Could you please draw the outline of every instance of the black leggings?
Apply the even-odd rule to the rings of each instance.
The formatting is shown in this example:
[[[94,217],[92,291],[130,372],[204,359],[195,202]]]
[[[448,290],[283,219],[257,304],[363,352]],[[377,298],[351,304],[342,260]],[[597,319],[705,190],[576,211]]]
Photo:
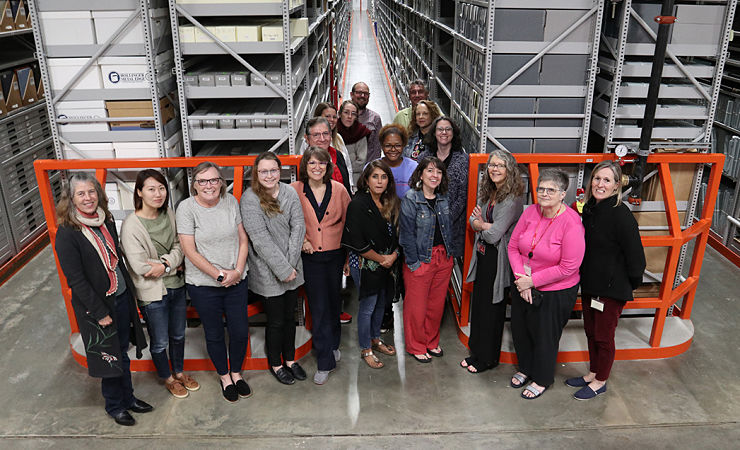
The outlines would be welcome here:
[[[265,312],[267,316],[266,339],[266,350],[269,364],[274,367],[282,365],[284,361],[291,361],[295,359],[295,337],[296,333],[295,316],[295,312],[297,300],[297,288],[286,292],[279,296],[271,297],[266,297],[263,302]]]

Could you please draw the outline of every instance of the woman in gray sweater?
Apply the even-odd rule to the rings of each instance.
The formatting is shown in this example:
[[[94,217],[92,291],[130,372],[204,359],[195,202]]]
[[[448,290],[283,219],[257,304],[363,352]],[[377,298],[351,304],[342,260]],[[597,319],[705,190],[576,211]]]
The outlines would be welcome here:
[[[243,224],[250,238],[248,260],[250,271],[249,289],[254,293],[264,297],[263,305],[267,315],[266,350],[271,373],[283,384],[293,384],[295,379],[306,380],[306,373],[295,360],[295,327],[294,316],[297,300],[297,289],[304,283],[301,250],[305,234],[305,222],[298,194],[290,185],[280,182],[281,165],[277,156],[269,151],[259,155],[254,162],[252,185],[243,195],[241,201],[241,211]]]

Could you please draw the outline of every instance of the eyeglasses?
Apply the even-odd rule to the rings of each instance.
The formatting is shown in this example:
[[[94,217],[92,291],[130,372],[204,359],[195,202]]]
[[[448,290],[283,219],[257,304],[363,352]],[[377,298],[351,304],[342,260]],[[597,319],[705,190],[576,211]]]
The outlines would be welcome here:
[[[537,187],[537,193],[540,195],[547,194],[547,196],[551,196],[555,194],[560,191],[560,189],[554,188]]]
[[[280,173],[280,169],[276,168],[275,169],[263,170],[258,170],[258,175],[262,177],[265,177],[269,175],[277,175]]]
[[[411,90],[408,92],[412,95],[424,94],[427,92],[423,89],[414,89],[416,90]]]
[[[357,112],[353,111],[346,110],[342,112],[341,115],[343,115],[351,117],[356,117],[358,116]]]
[[[403,145],[399,144],[386,144],[382,147],[386,150],[401,150],[403,149]]]
[[[308,166],[310,166],[314,167],[318,165],[318,166],[325,167],[328,165],[328,162],[323,161],[319,161],[311,160],[313,161],[308,161]]]
[[[322,137],[324,138],[328,138],[332,135],[331,134],[330,132],[315,132],[313,133],[309,133],[309,135],[315,139],[321,138]]]
[[[368,91],[351,91],[357,96],[369,96],[370,94],[370,92]]]
[[[493,163],[488,163],[487,165],[488,169],[505,169],[507,165],[503,164]]]
[[[454,130],[453,129],[452,127],[446,127],[442,128],[436,128],[436,131],[439,133],[445,134],[446,133],[450,133]]]
[[[199,186],[213,185],[215,185],[219,184],[222,179],[222,178],[218,177],[217,178],[207,179],[198,179],[194,180],[198,183]]]

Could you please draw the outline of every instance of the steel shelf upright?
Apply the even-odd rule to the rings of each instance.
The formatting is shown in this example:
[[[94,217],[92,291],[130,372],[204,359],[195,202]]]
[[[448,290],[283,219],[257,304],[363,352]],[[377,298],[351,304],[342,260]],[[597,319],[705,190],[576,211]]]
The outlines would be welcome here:
[[[265,150],[292,154],[296,152],[302,124],[316,103],[326,100],[330,92],[326,85],[332,44],[329,40],[328,24],[334,14],[346,5],[309,0],[311,9],[305,1],[250,2],[246,5],[232,2],[203,4],[195,0],[169,0],[175,58],[175,68],[186,155],[258,153]],[[267,28],[274,25],[279,27],[279,36],[272,36],[273,41],[267,41]],[[209,74],[225,77],[224,82],[213,85]],[[241,73],[243,82],[237,87],[233,74]],[[262,35],[248,35],[247,28],[261,30]],[[228,33],[239,28],[238,38]]]

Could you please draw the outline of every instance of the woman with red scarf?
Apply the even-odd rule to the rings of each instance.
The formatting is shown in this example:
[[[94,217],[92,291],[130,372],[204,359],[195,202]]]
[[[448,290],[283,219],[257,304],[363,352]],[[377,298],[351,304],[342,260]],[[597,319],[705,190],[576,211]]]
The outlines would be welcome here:
[[[331,178],[344,186],[348,193],[352,194],[351,182],[344,157],[336,149],[331,146],[332,136],[331,127],[327,119],[323,117],[315,117],[308,120],[306,127],[305,139],[309,147],[317,147],[328,151],[330,155],[334,168]]]
[[[350,100],[342,102],[339,112],[339,120],[337,124],[337,130],[343,139],[352,163],[352,167],[354,176],[354,184],[356,185],[360,175],[368,161],[368,140],[373,138],[373,131],[358,121],[359,106]]]
[[[143,413],[153,410],[152,406],[134,397],[130,371],[130,361],[127,353],[131,330],[136,344],[136,356],[140,359],[146,344],[134,296],[136,292],[121,255],[115,223],[107,207],[107,198],[98,181],[89,173],[74,173],[64,190],[57,208],[59,227],[56,237],[55,248],[61,268],[72,293],[71,302],[85,349],[89,375],[101,379],[106,412],[120,425],[130,426],[135,424],[135,420],[128,412]]]

